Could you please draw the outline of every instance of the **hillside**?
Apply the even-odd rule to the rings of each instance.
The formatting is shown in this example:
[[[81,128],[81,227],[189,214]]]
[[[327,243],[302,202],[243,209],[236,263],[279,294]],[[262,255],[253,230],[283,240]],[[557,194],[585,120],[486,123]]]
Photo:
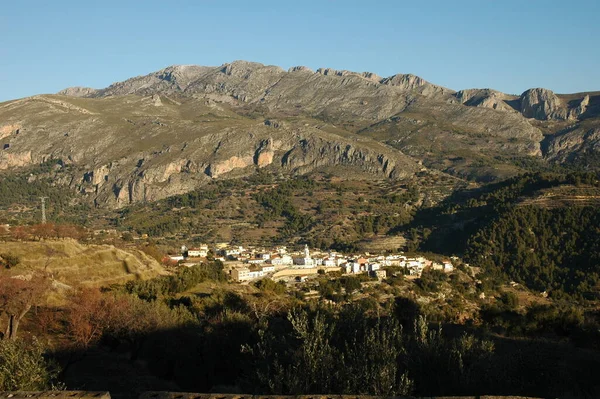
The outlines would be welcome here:
[[[80,287],[78,286],[95,287],[108,286],[115,283],[123,283],[130,280],[146,279],[165,274],[165,270],[158,262],[141,251],[133,249],[129,250],[122,249],[109,245],[86,245],[71,239],[62,240],[30,241],[8,241],[0,243],[0,253],[8,253],[19,257],[20,261],[18,266],[9,270],[12,275],[27,275],[37,271],[44,271],[50,273],[57,288]]]
[[[365,173],[378,180],[401,180],[413,177],[420,171],[432,169],[474,181],[492,181],[512,176],[526,170],[552,168],[553,164],[598,167],[596,138],[599,126],[600,97],[597,92],[559,95],[544,89],[530,89],[518,97],[486,89],[454,91],[431,83],[415,75],[401,74],[383,78],[373,74],[323,68],[315,71],[299,66],[286,71],[278,67],[237,60],[218,67],[176,66],[114,84],[104,89],[68,88],[55,95],[39,95],[0,104],[0,171],[5,174],[49,162],[56,166],[45,174],[57,185],[67,186],[87,203],[98,207],[119,208],[133,203],[153,201],[194,190],[214,180],[232,179],[253,174],[261,169],[280,176],[300,175],[325,170],[353,179]]]

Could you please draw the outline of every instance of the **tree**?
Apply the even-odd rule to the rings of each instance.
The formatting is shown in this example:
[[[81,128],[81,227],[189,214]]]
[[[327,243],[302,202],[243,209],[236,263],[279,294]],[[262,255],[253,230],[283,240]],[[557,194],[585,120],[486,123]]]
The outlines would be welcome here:
[[[41,224],[33,225],[31,228],[31,233],[40,240],[43,239],[47,239],[56,236],[55,229],[55,225],[52,223],[43,223]]]
[[[11,230],[11,233],[14,239],[19,240],[19,241],[27,239],[29,236],[29,229],[25,226],[16,226],[15,228]]]
[[[104,336],[109,336],[115,339],[130,344],[133,359],[137,356],[147,336],[152,333],[161,330],[178,327],[193,323],[194,319],[190,313],[183,307],[171,308],[161,301],[148,302],[131,295],[116,295],[109,293],[103,293],[96,289],[84,289],[75,294],[72,298],[67,319],[69,335],[76,345],[85,348],[97,342]]]
[[[0,314],[5,314],[8,320],[4,336],[4,339],[8,339],[12,340],[16,339],[20,322],[27,313],[40,299],[47,290],[49,286],[49,281],[45,276],[35,275],[29,280],[17,278],[12,278],[8,276],[0,276]]]
[[[100,339],[104,332],[111,326],[111,316],[112,312],[123,311],[118,309],[114,296],[104,295],[97,289],[83,289],[72,296],[67,319],[68,333],[77,346],[85,348]]]
[[[348,276],[343,278],[342,277],[341,282],[347,294],[351,294],[361,288],[361,284],[359,280],[358,279],[353,277]]]
[[[56,365],[44,358],[42,345],[36,340],[28,342],[21,340],[0,341],[0,391],[41,391],[55,388],[52,381],[58,376],[58,370]]]

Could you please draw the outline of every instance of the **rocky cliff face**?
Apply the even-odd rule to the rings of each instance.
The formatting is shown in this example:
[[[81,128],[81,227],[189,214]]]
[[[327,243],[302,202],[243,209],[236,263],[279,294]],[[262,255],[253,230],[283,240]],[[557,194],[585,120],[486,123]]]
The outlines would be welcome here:
[[[516,97],[508,95],[492,89],[469,89],[467,90],[462,90],[456,93],[455,96],[460,103],[468,106],[488,108],[505,111],[516,112],[512,105],[515,101]]]
[[[568,114],[567,108],[558,96],[557,96],[550,90],[539,88],[529,89],[522,94],[520,100],[520,110],[523,115],[528,118],[533,118],[541,120],[555,119],[560,120],[566,119]]]
[[[561,162],[569,162],[581,165],[587,168],[600,166],[600,123],[587,123],[583,125],[573,125],[554,135],[548,137],[544,142],[546,157],[554,161]]]
[[[584,93],[574,99],[572,95],[563,96],[557,95],[550,90],[539,88],[526,90],[520,97],[505,94],[491,89],[475,89],[461,90],[453,95],[462,104],[469,106],[490,108],[510,112],[519,112],[525,117],[545,121],[551,120],[558,121],[563,121],[567,120],[572,121],[579,120],[589,109],[591,99],[590,95]],[[595,109],[592,116],[598,116],[600,113]]]

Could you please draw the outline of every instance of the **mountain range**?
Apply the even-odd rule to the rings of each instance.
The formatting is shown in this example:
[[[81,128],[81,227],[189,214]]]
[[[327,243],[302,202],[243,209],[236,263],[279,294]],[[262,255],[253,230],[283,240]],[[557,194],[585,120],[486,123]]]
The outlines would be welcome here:
[[[423,173],[448,174],[467,181],[482,182],[497,180],[534,168],[562,167],[592,170],[600,166],[600,92],[557,94],[542,88],[529,89],[520,95],[505,94],[491,89],[471,89],[456,91],[436,85],[409,73],[383,78],[367,71],[362,73],[321,68],[316,71],[301,66],[288,69],[237,60],[218,67],[191,66],[172,66],[150,74],[115,83],[104,89],[71,87],[52,95],[40,95],[0,103],[0,172],[11,173],[49,162],[53,165],[55,183],[75,190],[98,206],[121,207],[140,201],[151,201],[190,191],[216,179],[234,178],[254,173],[260,169],[283,176],[324,171],[350,178],[405,179]]]

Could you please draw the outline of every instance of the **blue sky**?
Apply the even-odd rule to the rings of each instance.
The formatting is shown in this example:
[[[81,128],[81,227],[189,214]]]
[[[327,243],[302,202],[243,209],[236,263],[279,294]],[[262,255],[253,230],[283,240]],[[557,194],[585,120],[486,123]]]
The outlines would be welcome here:
[[[352,1],[305,0],[295,1],[225,1],[181,0],[159,1],[15,0],[3,2],[0,12],[0,101],[42,93],[52,93],[69,86],[105,87],[114,82],[151,72],[173,64],[217,65],[241,59],[288,67],[298,65],[374,72],[384,77],[398,73],[414,73],[434,83],[454,89],[487,87],[518,94],[531,87],[545,87],[560,93],[600,90],[600,44],[596,27],[600,19],[600,0],[582,0],[576,3],[548,0],[463,1],[459,0],[427,1]]]

